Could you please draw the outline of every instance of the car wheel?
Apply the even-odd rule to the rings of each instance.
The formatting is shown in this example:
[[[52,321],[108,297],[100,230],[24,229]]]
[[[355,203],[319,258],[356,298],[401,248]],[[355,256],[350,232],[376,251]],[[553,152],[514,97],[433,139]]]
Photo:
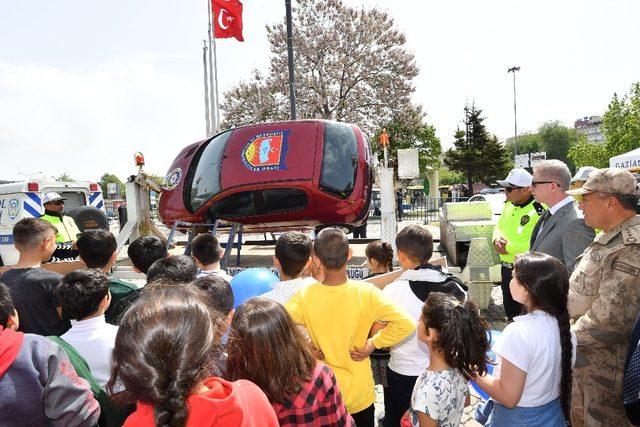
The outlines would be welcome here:
[[[348,234],[352,233],[355,227],[353,225],[347,224],[321,224],[315,227],[315,231],[316,235],[322,230],[326,228],[337,228],[341,230],[346,234]]]

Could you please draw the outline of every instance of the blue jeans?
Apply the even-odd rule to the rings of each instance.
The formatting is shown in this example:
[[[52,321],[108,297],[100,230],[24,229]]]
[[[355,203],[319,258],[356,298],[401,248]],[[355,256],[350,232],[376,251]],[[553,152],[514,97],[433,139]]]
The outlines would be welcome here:
[[[523,407],[517,406],[510,409],[492,400],[487,401],[484,405],[493,405],[493,408],[485,407],[478,408],[477,411],[482,412],[486,409],[491,410],[484,426],[497,427],[566,427],[566,422],[561,407],[559,399],[556,399],[546,404],[535,407]]]

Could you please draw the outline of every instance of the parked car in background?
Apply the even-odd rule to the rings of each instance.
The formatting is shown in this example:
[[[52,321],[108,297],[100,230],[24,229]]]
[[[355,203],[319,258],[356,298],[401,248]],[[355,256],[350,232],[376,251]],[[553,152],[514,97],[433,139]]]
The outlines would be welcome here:
[[[245,224],[245,230],[264,230],[309,229],[334,225],[349,229],[362,224],[369,214],[372,181],[371,154],[369,144],[357,125],[319,120],[303,120],[260,124],[237,128],[220,133],[212,138],[189,145],[180,152],[167,172],[159,203],[159,215],[163,222],[170,226],[176,221],[195,223],[210,223],[219,219]]]
[[[501,215],[506,199],[506,195],[502,189],[483,189],[481,194],[477,194],[468,199],[469,202],[478,201],[486,201],[490,204],[492,211],[494,215]]]

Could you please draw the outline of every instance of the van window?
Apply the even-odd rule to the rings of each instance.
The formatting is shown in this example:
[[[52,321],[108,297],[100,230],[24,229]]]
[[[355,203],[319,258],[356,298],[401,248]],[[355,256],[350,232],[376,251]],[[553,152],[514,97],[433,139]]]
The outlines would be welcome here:
[[[238,192],[227,196],[212,205],[209,210],[212,219],[272,214],[285,212],[289,212],[302,209],[306,207],[309,202],[305,191],[299,189],[278,188],[274,189],[270,189]]]
[[[192,212],[196,211],[215,195],[221,191],[220,184],[220,179],[222,158],[231,130],[217,136],[207,143],[193,163],[191,169],[193,172],[189,180],[190,186],[185,198],[187,205]]]
[[[72,191],[57,191],[65,200],[64,209],[67,211],[80,207],[86,206],[87,205],[86,201],[86,197],[84,192]]]
[[[354,188],[358,163],[358,146],[356,136],[352,127],[343,123],[326,122],[324,129],[323,157],[322,164],[320,182],[320,187],[325,191],[341,198],[347,198],[352,192]]]

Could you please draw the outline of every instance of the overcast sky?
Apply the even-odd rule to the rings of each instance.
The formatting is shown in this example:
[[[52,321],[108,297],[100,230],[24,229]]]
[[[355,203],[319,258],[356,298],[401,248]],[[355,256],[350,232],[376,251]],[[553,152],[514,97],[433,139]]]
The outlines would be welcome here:
[[[40,171],[45,178],[66,172],[76,179],[97,180],[105,171],[124,177],[135,172],[132,159],[135,150],[144,152],[149,171],[164,175],[170,163],[181,148],[205,136],[202,65],[202,40],[206,35],[206,0],[112,0],[108,2],[80,0],[0,0],[0,179],[24,179]],[[512,78],[506,69],[517,64],[522,69],[517,75],[519,132],[533,131],[546,120],[559,120],[571,126],[578,117],[603,114],[614,92],[626,93],[633,82],[640,80],[640,3],[636,0],[614,0],[607,2],[591,0],[495,0],[405,1],[345,0],[347,4],[365,8],[376,7],[388,10],[399,29],[407,35],[407,48],[414,53],[420,71],[413,100],[423,105],[445,148],[451,144],[453,132],[460,123],[465,102],[473,102],[485,112],[488,130],[503,139],[513,136],[513,107]],[[265,37],[265,25],[284,18],[284,0],[244,0],[244,44],[231,39],[218,41],[219,80],[222,91],[249,77],[252,69],[268,67],[269,47]]]

